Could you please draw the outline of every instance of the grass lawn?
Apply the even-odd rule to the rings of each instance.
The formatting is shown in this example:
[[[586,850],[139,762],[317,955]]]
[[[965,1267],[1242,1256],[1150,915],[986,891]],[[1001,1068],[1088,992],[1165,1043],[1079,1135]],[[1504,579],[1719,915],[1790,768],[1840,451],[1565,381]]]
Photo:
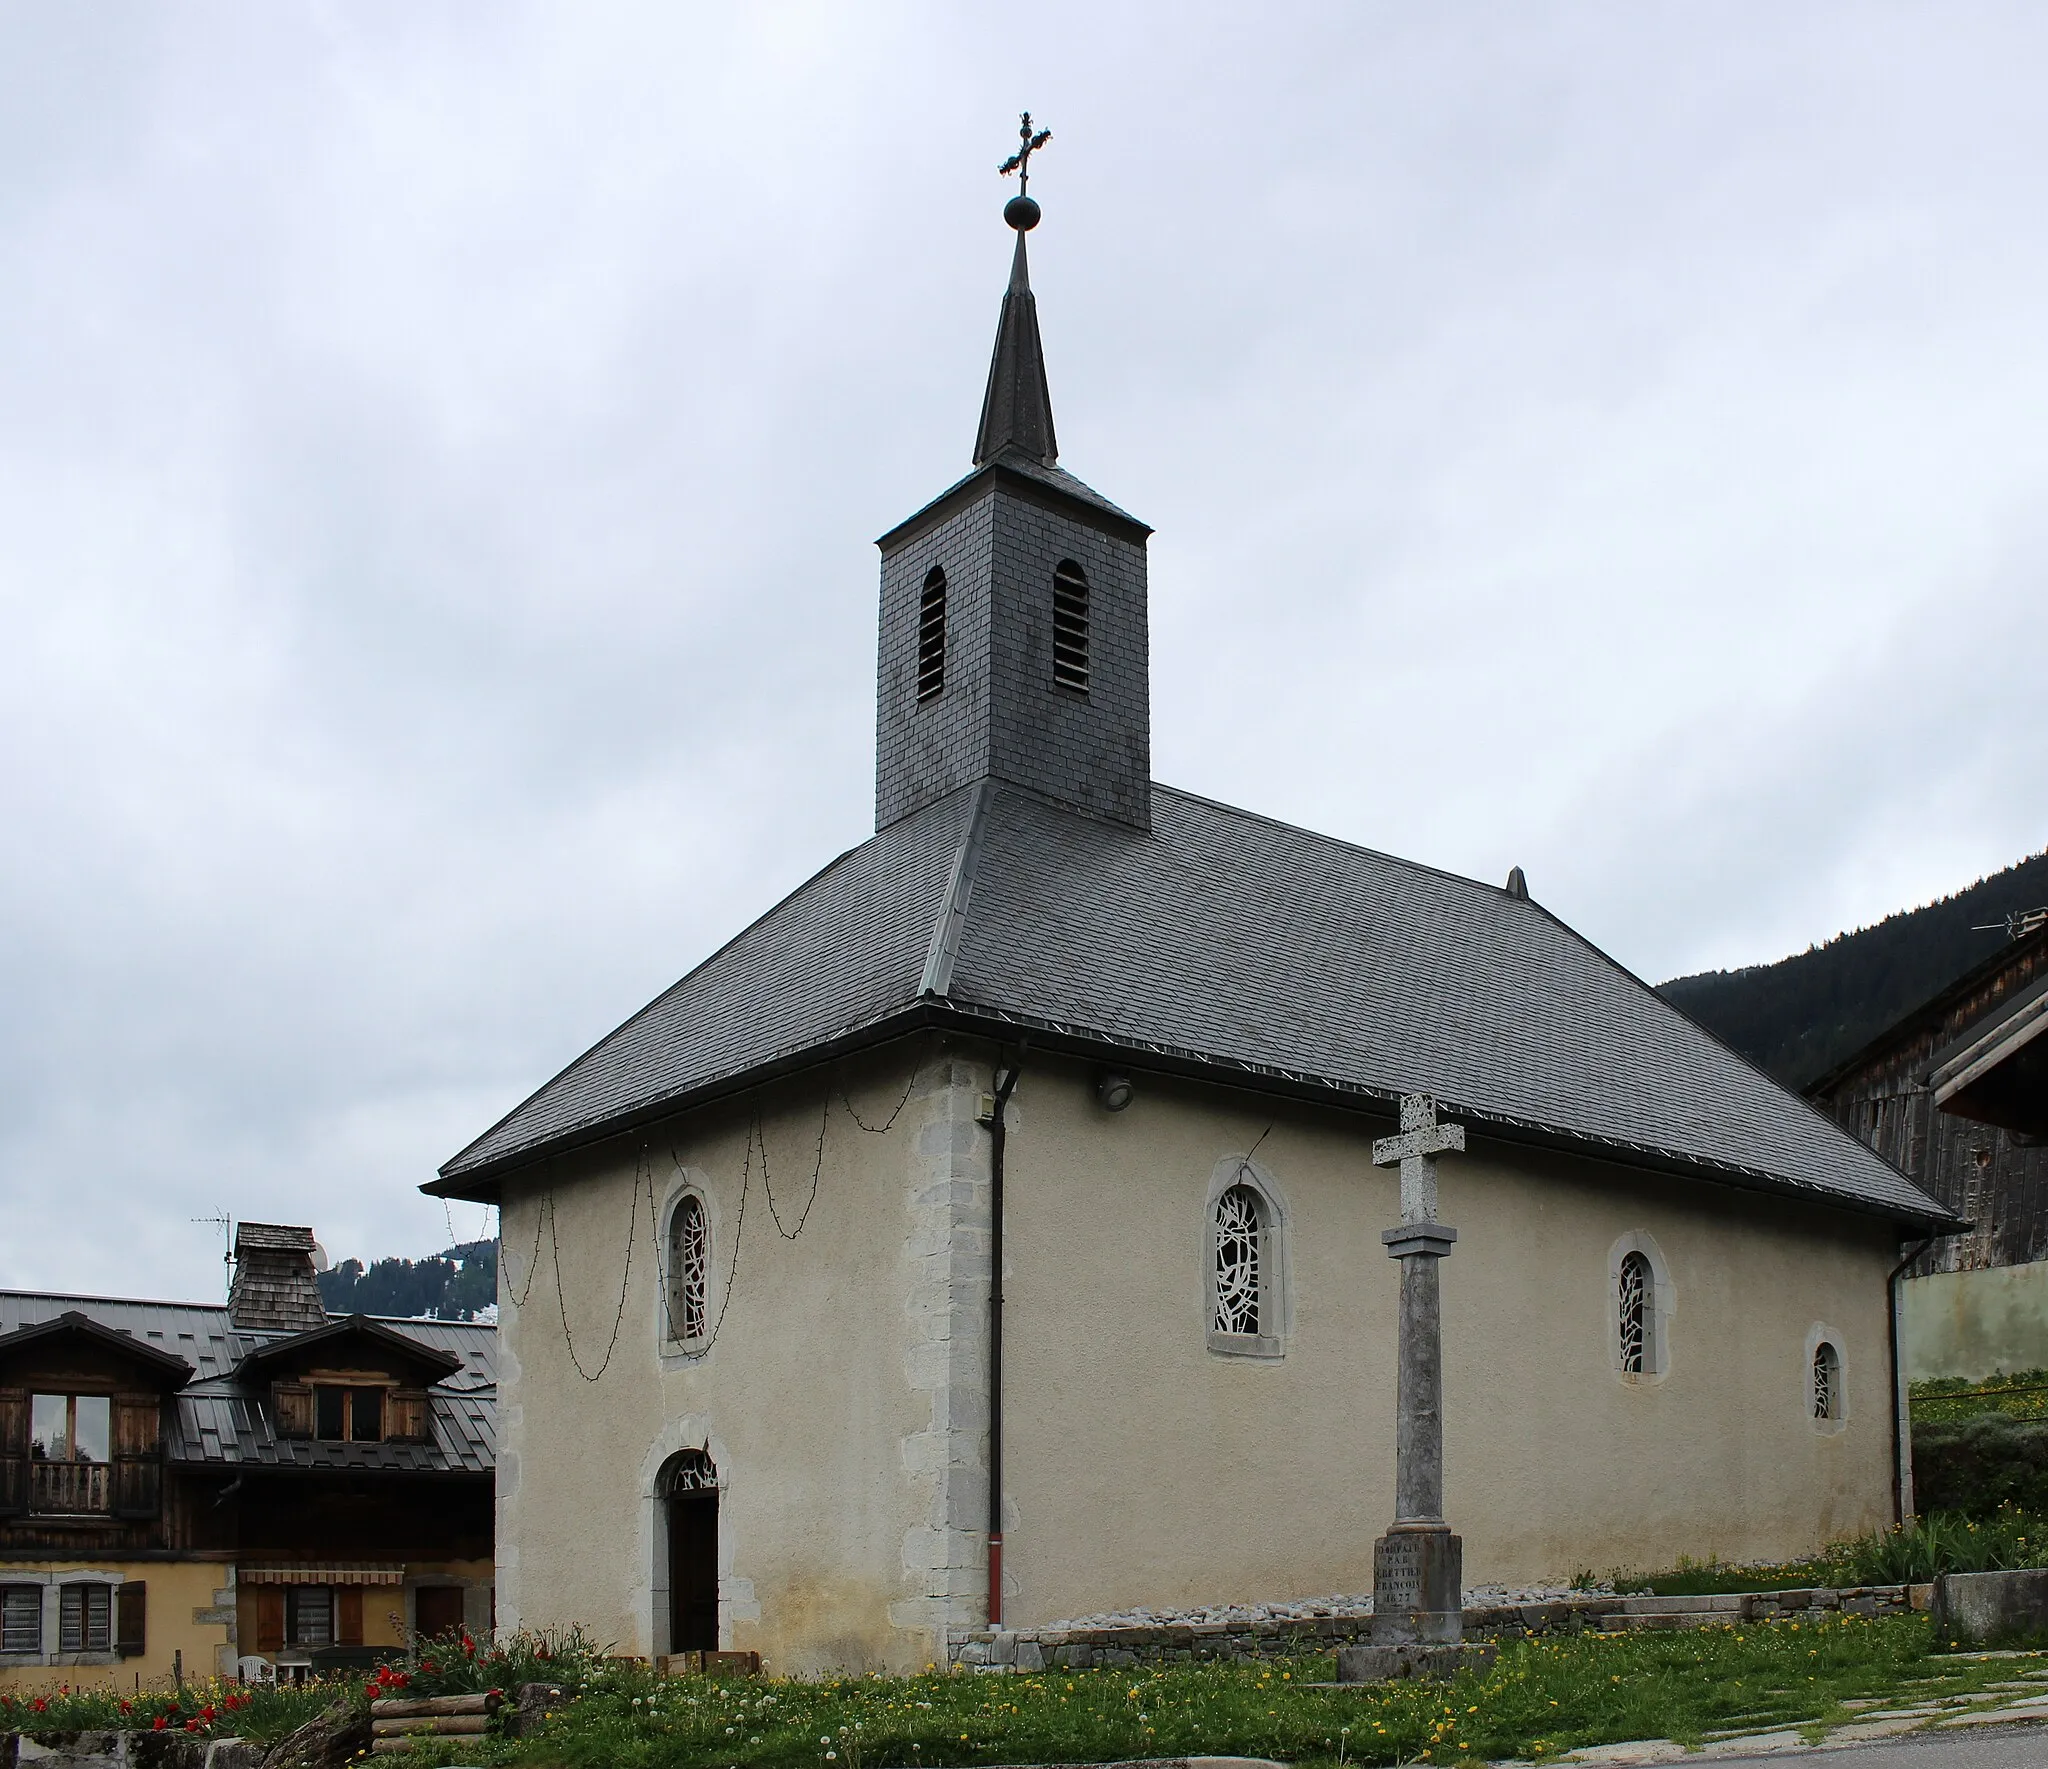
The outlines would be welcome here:
[[[1682,1559],[1676,1569],[1646,1574],[1615,1573],[1613,1587],[1624,1594],[1647,1592],[1665,1596],[1929,1582],[1939,1574],[2048,1566],[2048,1517],[2005,1506],[1993,1515],[1980,1518],[1937,1512],[1913,1520],[1905,1526],[1835,1542],[1813,1557],[1777,1565],[1740,1564]]]
[[[2014,1661],[1938,1657],[1925,1616],[1526,1641],[1505,1648],[1492,1671],[1447,1682],[1317,1689],[1334,1671],[1329,1657],[1259,1665],[1181,1665],[1133,1670],[1004,1675],[966,1672],[813,1681],[663,1679],[628,1664],[599,1668],[536,1738],[447,1741],[415,1753],[414,1762],[517,1764],[552,1769],[898,1769],[902,1766],[1106,1761],[1119,1758],[1205,1754],[1271,1757],[1295,1763],[1445,1763],[1516,1756],[1543,1759],[1583,1745],[1662,1735],[1690,1744],[1724,1727],[1843,1723],[1857,1699],[1973,1693],[2013,1676]]]

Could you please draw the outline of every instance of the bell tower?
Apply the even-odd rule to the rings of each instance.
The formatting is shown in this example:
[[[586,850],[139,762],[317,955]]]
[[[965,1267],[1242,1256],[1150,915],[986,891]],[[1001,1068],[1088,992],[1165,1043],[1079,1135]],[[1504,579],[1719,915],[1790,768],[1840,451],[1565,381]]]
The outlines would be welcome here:
[[[877,829],[986,776],[1016,784],[1077,811],[1145,829],[1150,828],[1149,661],[1146,542],[1151,530],[1060,467],[1025,238],[1041,219],[1040,205],[1022,189],[1002,211],[1016,237],[970,474],[878,540],[882,558],[877,701]],[[1046,137],[1031,138],[1027,122],[1024,151],[1003,169],[1029,174],[1029,155]]]

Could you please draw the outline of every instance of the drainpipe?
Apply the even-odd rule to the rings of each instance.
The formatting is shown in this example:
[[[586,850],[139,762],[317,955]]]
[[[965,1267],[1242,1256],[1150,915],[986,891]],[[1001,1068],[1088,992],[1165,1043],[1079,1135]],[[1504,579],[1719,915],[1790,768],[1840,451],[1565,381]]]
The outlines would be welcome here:
[[[1003,1296],[1004,1181],[1006,1145],[1006,1106],[1021,1073],[1022,1044],[1006,1070],[999,1067],[991,1072],[995,1088],[990,1126],[991,1225],[990,1240],[991,1274],[989,1329],[988,1570],[987,1616],[990,1629],[1002,1626],[1002,1602]]]
[[[1912,1513],[1914,1496],[1912,1485],[1909,1387],[1905,1377],[1903,1339],[1900,1327],[1900,1303],[1899,1282],[1905,1270],[1941,1236],[1930,1236],[1913,1245],[1887,1274],[1887,1323],[1892,1399],[1893,1503],[1895,1527],[1903,1527]]]

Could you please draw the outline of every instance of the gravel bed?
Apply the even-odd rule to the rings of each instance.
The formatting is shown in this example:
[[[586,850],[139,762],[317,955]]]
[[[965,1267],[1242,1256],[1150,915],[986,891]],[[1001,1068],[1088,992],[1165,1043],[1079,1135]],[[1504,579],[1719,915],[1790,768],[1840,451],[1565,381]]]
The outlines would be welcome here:
[[[1032,1632],[1063,1630],[1210,1624],[1244,1625],[1265,1621],[1308,1620],[1370,1616],[1373,1608],[1371,1594],[1340,1594],[1285,1602],[1224,1604],[1180,1609],[1139,1608],[1054,1621]],[[1466,1608],[1546,1602],[1577,1595],[1614,1595],[1612,1586],[1604,1580],[1595,1584],[1574,1586],[1559,1584],[1478,1587],[1464,1593]]]

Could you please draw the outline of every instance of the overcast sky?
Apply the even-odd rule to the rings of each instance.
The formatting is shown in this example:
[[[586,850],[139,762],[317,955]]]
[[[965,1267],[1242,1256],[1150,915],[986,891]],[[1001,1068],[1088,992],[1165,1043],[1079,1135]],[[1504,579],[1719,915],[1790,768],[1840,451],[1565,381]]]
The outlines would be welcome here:
[[[1056,132],[1032,184],[1047,213],[1032,250],[1064,465],[1153,524],[1154,760],[1162,780],[1486,880],[1523,864],[1536,897],[1647,977],[1772,958],[2000,867],[2048,841],[2048,595],[2046,9],[2015,4],[1035,4],[22,4],[7,0],[0,97],[0,1285],[207,1297],[221,1284],[216,1214],[313,1223],[333,1256],[431,1252],[486,1220],[413,1189],[518,1098],[871,826],[875,537],[966,469],[1009,247],[996,168],[1025,105]]]

